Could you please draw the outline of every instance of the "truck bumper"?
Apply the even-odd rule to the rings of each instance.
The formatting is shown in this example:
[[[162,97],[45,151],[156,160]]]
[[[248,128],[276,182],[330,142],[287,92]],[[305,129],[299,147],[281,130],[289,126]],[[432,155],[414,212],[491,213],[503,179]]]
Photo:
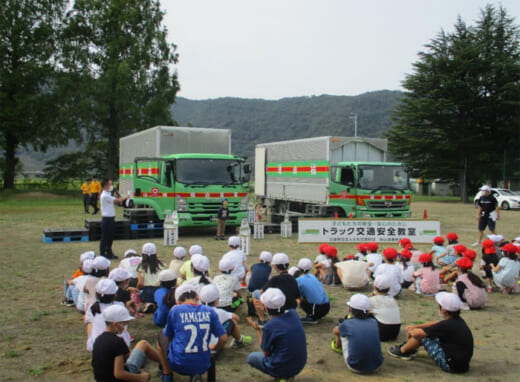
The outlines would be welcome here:
[[[356,212],[356,218],[361,218],[361,219],[365,218],[369,219],[376,218],[411,218],[411,210],[390,210],[392,211],[384,210],[366,210],[358,209]]]
[[[179,222],[179,227],[205,227],[216,226],[216,219],[215,215],[211,214],[193,214],[186,212],[178,212]],[[228,220],[227,220],[226,224],[230,226],[239,226],[243,218],[248,218],[248,211],[241,211],[237,213],[231,213]]]

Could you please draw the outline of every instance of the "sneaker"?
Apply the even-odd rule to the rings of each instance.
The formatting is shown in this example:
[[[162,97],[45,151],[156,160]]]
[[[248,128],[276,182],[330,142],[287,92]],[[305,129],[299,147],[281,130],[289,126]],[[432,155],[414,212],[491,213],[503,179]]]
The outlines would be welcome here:
[[[480,243],[478,242],[474,242],[472,245],[472,247],[476,247],[480,246]]]
[[[202,375],[193,375],[192,377],[191,375],[189,381],[192,382],[203,382],[203,380]]]
[[[292,377],[288,379],[284,379],[280,378],[275,379],[276,382],[290,382],[294,381],[294,377]]]
[[[342,354],[342,348],[338,347],[336,347],[335,340],[332,340],[331,345],[332,352],[333,351],[337,353]]]
[[[235,339],[233,345],[238,347],[250,345],[252,342],[252,337],[250,336],[242,335],[240,341],[236,341]]]
[[[488,286],[487,288],[487,292],[491,293],[492,291],[493,293],[493,287],[492,286]]]
[[[309,316],[304,317],[300,318],[300,321],[305,324],[318,324],[319,322],[319,320],[318,319],[314,319]]]
[[[173,376],[172,374],[167,375],[163,374],[161,376],[161,381],[164,382],[172,382],[174,381]]]
[[[153,313],[155,310],[155,304],[153,303],[146,303],[143,310],[143,313]]]
[[[68,307],[76,306],[75,305],[73,301],[70,301],[65,299],[61,301],[61,305]]]
[[[469,311],[470,309],[469,305],[467,303],[463,302],[461,306],[461,310]]]
[[[388,352],[391,356],[405,360],[409,360],[412,359],[413,355],[412,353],[405,353],[401,352],[401,346],[403,345],[394,345],[388,349]]]

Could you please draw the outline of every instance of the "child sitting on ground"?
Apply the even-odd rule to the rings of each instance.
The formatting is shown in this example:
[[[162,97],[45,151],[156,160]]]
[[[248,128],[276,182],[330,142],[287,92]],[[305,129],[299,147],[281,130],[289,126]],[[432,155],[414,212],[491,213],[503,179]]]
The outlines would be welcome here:
[[[354,256],[356,259],[357,260],[364,261],[368,251],[368,247],[366,243],[361,243],[355,246],[358,251]]]
[[[379,247],[379,245],[375,242],[371,242],[367,244],[367,247],[369,252],[367,255],[365,259],[368,264],[368,271],[369,275],[373,280],[373,276],[375,271],[380,264],[382,264],[383,259],[381,255],[377,252]]]
[[[446,265],[439,270],[439,275],[442,280],[443,284],[448,284],[448,282],[453,280],[459,275],[459,271],[457,267],[456,262]],[[462,244],[458,244],[454,246],[453,245],[452,249],[455,255],[456,259],[462,258],[468,249]]]
[[[64,297],[62,301],[62,305],[68,306],[72,306],[76,305],[79,293],[79,291],[74,285],[73,280],[83,275],[83,271],[82,269],[84,261],[89,260],[93,260],[95,257],[95,253],[92,251],[88,251],[80,254],[80,263],[79,267],[72,276],[70,280],[64,280]]]
[[[249,278],[248,283],[248,289],[251,294],[248,298],[248,317],[258,316],[258,324],[262,326],[265,322],[265,314],[263,305],[259,299],[260,297],[260,289],[268,282],[272,269],[270,264],[272,260],[272,253],[267,251],[262,251],[259,256],[259,262],[251,266],[251,268],[246,278]]]
[[[471,272],[474,263],[467,257],[464,257],[456,261],[456,263],[460,271],[460,273],[453,286],[453,293],[457,294],[463,303],[461,308],[465,310],[482,308],[487,300],[487,295],[485,287],[485,284],[478,276]]]
[[[399,307],[395,299],[387,294],[391,287],[391,280],[385,275],[377,275],[374,281],[374,296],[370,297],[371,311],[378,324],[379,330],[379,336],[381,341],[395,340],[399,334],[401,324]]]
[[[129,249],[124,253],[124,257],[119,264],[119,268],[122,268],[129,272],[131,276],[129,282],[129,286],[133,288],[137,288],[137,283],[138,275],[137,268],[141,263],[142,259],[140,255],[133,249]]]
[[[319,270],[321,280],[324,285],[337,285],[341,284],[341,281],[337,274],[335,264],[339,261],[337,257],[337,248],[329,245],[325,249],[326,254],[327,258],[319,264],[317,264],[315,268]]]
[[[399,261],[398,265],[401,270],[403,274],[403,281],[400,286],[404,289],[409,288],[413,283],[413,274],[415,271],[415,267],[411,263],[412,254],[408,248],[404,248],[401,252],[399,256]]]
[[[232,262],[227,258],[222,258],[219,263],[219,269],[221,274],[214,277],[213,282],[219,290],[219,303],[218,307],[229,312],[234,312],[239,307],[243,300],[239,295],[238,292],[241,288],[240,283],[237,277],[231,274],[234,267]]]
[[[359,260],[353,255],[347,255],[344,261],[338,262],[335,264],[337,272],[343,286],[344,287],[350,290],[360,290],[366,288],[369,284],[369,276],[367,271],[368,265],[365,261]]]
[[[177,282],[177,277],[175,273],[169,269],[164,269],[159,274],[160,287],[155,291],[154,296],[155,303],[157,307],[153,315],[154,324],[159,327],[164,327],[166,323],[169,310],[175,305],[175,289]]]
[[[159,279],[159,274],[165,267],[162,261],[157,256],[157,246],[153,243],[149,242],[144,244],[142,248],[142,261],[137,268],[138,276],[137,288],[140,289],[140,300],[145,303],[143,313],[152,313],[156,308],[154,300],[154,292],[158,289],[160,284]]]
[[[320,282],[315,276],[309,273],[312,268],[312,263],[310,259],[306,258],[299,259],[298,267],[299,269],[294,276],[298,285],[300,296],[300,307],[306,314],[306,316],[301,318],[302,323],[309,323],[314,324],[318,323],[320,319],[326,316],[330,309],[330,302],[322,284]]]
[[[73,280],[73,285],[78,291],[77,299],[75,303],[77,310],[84,314],[86,301],[88,294],[85,290],[85,285],[87,280],[94,277],[92,274],[95,272],[94,267],[94,260],[85,260],[82,267],[83,275],[78,277]]]
[[[136,303],[131,297],[131,293],[135,293],[139,291],[135,288],[129,287],[129,281],[131,277],[129,272],[122,268],[114,268],[109,274],[108,278],[114,281],[118,287],[116,294],[115,301],[122,302],[125,306],[133,315],[137,317],[137,308]]]
[[[510,243],[504,245],[501,249],[503,256],[498,263],[498,265],[491,265],[492,269],[494,283],[501,289],[504,294],[517,293],[519,286],[518,284],[520,268],[520,263],[517,259],[517,255],[516,254],[518,250],[516,246]]]
[[[94,376],[96,381],[149,381],[150,375],[142,370],[146,358],[159,363],[159,354],[147,341],[142,340],[137,343],[130,354],[128,345],[120,336],[129,321],[134,319],[124,307],[120,305],[112,305],[104,310],[102,315],[106,327],[104,332],[97,337],[92,350],[92,364]]]
[[[177,246],[173,251],[173,253],[174,259],[170,262],[169,267],[169,269],[173,272],[174,272],[177,277],[181,274],[180,270],[183,265],[184,264],[187,253],[185,248],[181,246]]]
[[[343,355],[347,367],[352,371],[358,373],[372,373],[377,372],[383,362],[378,326],[376,320],[372,318],[369,311],[371,307],[369,298],[361,294],[354,294],[347,303],[348,309],[348,314],[353,318],[343,320],[339,326],[334,327],[333,332],[335,338],[332,342],[331,346],[333,350]]]
[[[323,277],[322,276],[320,270],[317,266],[327,259],[326,255],[325,250],[328,245],[329,244],[323,243],[321,243],[318,249],[319,253],[316,257],[313,264],[315,270],[314,271],[314,275],[321,281]]]
[[[374,278],[380,275],[385,275],[389,278],[390,282],[390,289],[387,294],[390,296],[395,297],[399,295],[401,291],[401,284],[403,281],[403,276],[402,271],[394,262],[397,257],[398,253],[395,248],[390,247],[383,250],[383,254],[385,261],[385,263],[379,265],[376,269],[374,273]]]
[[[92,277],[88,278],[85,283],[84,290],[87,294],[85,301],[85,305],[83,311],[87,312],[91,305],[96,302],[96,286],[99,281],[107,277],[109,273],[110,269],[111,262],[106,258],[102,256],[97,256],[93,261],[93,268]]]
[[[484,272],[488,283],[487,291],[492,293],[493,289],[493,278],[492,267],[497,265],[499,261],[495,246],[493,240],[487,239],[482,242],[482,260],[484,263],[484,265],[480,267]]]
[[[458,237],[455,233],[451,232],[446,235],[448,241],[448,245],[444,253],[440,255],[436,258],[436,263],[440,266],[446,266],[454,263],[457,259],[454,248],[458,243],[457,241]]]
[[[446,249],[444,246],[444,238],[440,236],[436,236],[433,240],[433,245],[431,249],[430,254],[432,254],[433,258],[433,263],[437,265],[437,261],[440,256],[446,253]]]
[[[195,254],[191,259],[191,265],[192,271],[194,276],[189,280],[185,284],[189,284],[196,293],[199,294],[202,287],[209,284],[213,282],[211,278],[208,277],[209,267],[210,269],[210,263],[209,258],[203,255]]]
[[[413,274],[415,281],[415,287],[416,293],[426,295],[435,295],[439,291],[440,287],[439,276],[439,272],[433,264],[433,258],[432,254],[428,253],[424,253],[419,257],[419,261],[423,266]]]
[[[190,247],[188,252],[190,256],[190,258],[185,261],[179,270],[179,280],[178,284],[180,284],[190,279],[194,276],[191,265],[191,257],[198,254],[202,256],[203,252],[201,245],[195,244]]]

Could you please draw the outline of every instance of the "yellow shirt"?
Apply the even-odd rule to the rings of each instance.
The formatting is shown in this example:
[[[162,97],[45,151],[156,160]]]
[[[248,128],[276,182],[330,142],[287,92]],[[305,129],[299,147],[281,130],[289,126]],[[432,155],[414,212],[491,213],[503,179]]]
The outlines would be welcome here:
[[[90,192],[90,187],[85,181],[81,186],[80,188],[83,194],[89,194]]]
[[[99,194],[101,191],[101,185],[99,181],[92,181],[90,185],[90,194],[95,193]]]

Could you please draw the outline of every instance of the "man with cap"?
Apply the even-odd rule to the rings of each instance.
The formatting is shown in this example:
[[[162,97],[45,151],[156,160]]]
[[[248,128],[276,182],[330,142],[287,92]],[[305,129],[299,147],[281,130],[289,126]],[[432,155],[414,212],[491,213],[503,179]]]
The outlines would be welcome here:
[[[262,290],[265,291],[269,288],[277,288],[281,290],[285,296],[286,300],[282,310],[284,311],[290,309],[296,309],[298,305],[297,301],[300,297],[298,285],[295,279],[288,273],[289,265],[289,259],[286,253],[276,253],[271,260],[275,271],[279,274],[274,276],[263,286]]]
[[[96,338],[93,348],[92,357],[92,364],[94,376],[96,381],[149,381],[150,375],[142,369],[147,358],[155,362],[159,362],[159,354],[146,340],[142,340],[137,343],[131,353],[125,341],[119,336],[123,331],[128,322],[134,319],[129,313],[127,309],[121,305],[112,305],[104,310],[102,315],[106,325],[105,331]]]
[[[296,375],[303,369],[307,361],[306,338],[304,330],[299,318],[295,311],[291,309],[284,312],[286,301],[284,293],[279,288],[268,288],[260,297],[263,304],[267,309],[272,319],[261,328],[249,317],[248,321],[255,330],[261,345],[262,352],[253,352],[249,354],[247,362],[253,367],[273,377],[278,381],[293,380]]]
[[[495,233],[496,221],[499,220],[499,209],[498,202],[495,197],[490,194],[491,190],[489,186],[485,185],[480,188],[482,194],[476,202],[478,207],[477,214],[476,218],[478,223],[478,238],[477,242],[473,243],[473,246],[479,246],[481,242],[484,230],[488,227],[490,231],[494,234]]]
[[[298,263],[298,270],[295,275],[300,295],[300,307],[305,311],[306,316],[301,318],[302,323],[316,324],[330,311],[330,302],[322,284],[314,275],[308,272],[312,269],[312,261],[307,258],[301,258]]]
[[[440,314],[444,319],[440,321],[429,322],[416,325],[407,326],[408,339],[405,343],[391,347],[388,351],[391,356],[408,360],[415,356],[418,348],[422,345],[430,356],[443,371],[454,373],[462,373],[468,371],[473,352],[474,343],[471,331],[460,315],[460,311],[463,303],[455,293],[440,292],[436,294],[435,299],[439,307]]]

